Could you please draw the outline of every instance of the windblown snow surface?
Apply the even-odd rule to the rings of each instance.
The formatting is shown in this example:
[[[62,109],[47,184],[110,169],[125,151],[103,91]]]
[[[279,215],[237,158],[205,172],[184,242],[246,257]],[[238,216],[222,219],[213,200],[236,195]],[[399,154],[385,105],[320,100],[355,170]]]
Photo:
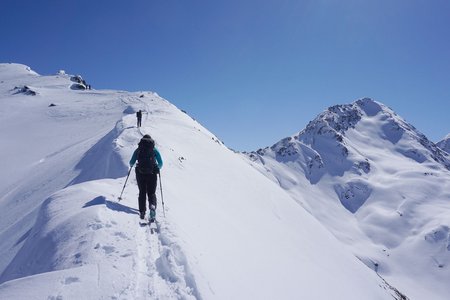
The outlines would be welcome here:
[[[400,134],[379,127],[382,116],[376,110],[366,114],[343,137],[352,147],[347,157],[338,162],[328,161],[319,151],[335,145],[333,139],[322,138],[317,149],[299,140],[296,159],[275,156],[276,151],[250,155],[235,153],[223,145],[220,140],[185,113],[154,93],[99,90],[81,90],[74,77],[61,72],[52,76],[42,76],[21,64],[0,64],[0,299],[356,299],[405,299],[401,292],[412,299],[445,299],[448,294],[449,177],[443,161],[437,162],[421,148],[415,153]],[[138,225],[136,179],[132,170],[122,197],[118,202],[128,171],[128,162],[142,134],[150,134],[155,140],[164,160],[158,192],[158,234],[151,234],[149,228]],[[136,128],[136,110],[145,111],[141,128]],[[383,134],[389,135],[386,143],[372,137]],[[351,162],[365,157],[357,171]],[[161,204],[162,195],[165,203],[165,215]],[[311,171],[302,164],[308,160]],[[378,262],[378,267],[371,266],[371,262]]]

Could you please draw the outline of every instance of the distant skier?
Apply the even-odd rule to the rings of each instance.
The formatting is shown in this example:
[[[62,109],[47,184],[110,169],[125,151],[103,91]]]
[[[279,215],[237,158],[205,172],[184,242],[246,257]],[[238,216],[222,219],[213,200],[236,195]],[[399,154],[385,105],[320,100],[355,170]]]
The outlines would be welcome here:
[[[142,113],[142,112],[140,109],[137,113],[136,111],[137,123],[137,127],[141,127]]]
[[[136,175],[139,191],[139,195],[138,199],[140,216],[141,221],[145,218],[146,208],[146,195],[148,198],[150,213],[150,223],[155,221],[157,201],[155,193],[157,185],[157,177],[163,165],[163,161],[159,152],[155,147],[155,141],[146,133],[140,141],[137,148],[134,152],[129,163],[132,168],[137,159],[138,162],[136,168]]]

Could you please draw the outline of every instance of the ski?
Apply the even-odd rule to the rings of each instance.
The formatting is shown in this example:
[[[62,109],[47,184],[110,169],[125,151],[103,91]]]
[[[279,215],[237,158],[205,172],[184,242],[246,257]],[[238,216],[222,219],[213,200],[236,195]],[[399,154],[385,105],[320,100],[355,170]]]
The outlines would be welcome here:
[[[155,216],[156,216],[155,208],[154,210],[152,206],[152,209],[150,209],[148,216],[144,218],[139,220],[139,224],[142,228],[143,227],[149,226],[150,230],[150,233],[153,234],[156,232],[158,232],[158,228]]]
[[[150,233],[153,234],[156,232],[156,233],[158,232],[157,227],[156,220],[153,219],[153,221],[150,221],[149,225],[150,227]]]
[[[147,219],[145,220],[140,219],[139,221],[139,225],[142,227],[146,227],[148,226],[150,228],[150,232],[151,234],[158,233],[158,226],[156,220],[154,220],[152,221]]]

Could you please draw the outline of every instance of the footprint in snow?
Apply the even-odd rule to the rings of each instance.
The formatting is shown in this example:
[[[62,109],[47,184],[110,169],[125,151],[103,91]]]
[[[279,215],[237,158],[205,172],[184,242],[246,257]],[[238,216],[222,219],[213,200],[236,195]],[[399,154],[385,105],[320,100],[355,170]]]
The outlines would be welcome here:
[[[111,246],[103,246],[102,248],[105,252],[105,254],[110,254],[114,252],[115,251],[115,247]]]
[[[80,282],[80,279],[77,277],[69,277],[65,278],[64,284],[67,285],[77,282]]]

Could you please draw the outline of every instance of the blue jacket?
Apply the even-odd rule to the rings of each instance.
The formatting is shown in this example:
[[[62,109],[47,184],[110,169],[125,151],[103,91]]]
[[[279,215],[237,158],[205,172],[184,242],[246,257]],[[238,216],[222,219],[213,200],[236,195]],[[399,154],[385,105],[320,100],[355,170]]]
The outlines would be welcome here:
[[[162,169],[163,163],[161,156],[159,152],[155,147],[154,149],[154,153],[157,163],[159,169]],[[133,154],[131,158],[129,163],[131,168],[132,167],[133,167],[137,159],[137,150],[139,149],[136,149]]]

